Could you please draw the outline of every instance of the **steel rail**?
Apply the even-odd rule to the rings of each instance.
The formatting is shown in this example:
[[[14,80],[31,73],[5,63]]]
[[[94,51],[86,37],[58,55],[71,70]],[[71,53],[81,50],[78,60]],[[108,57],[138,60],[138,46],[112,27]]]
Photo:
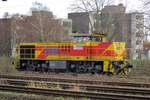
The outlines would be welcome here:
[[[10,75],[0,75],[0,78],[15,79],[29,80],[40,81],[47,81],[56,82],[60,82],[75,83],[90,84],[98,85],[103,84],[101,85],[106,85],[121,86],[136,87],[150,88],[150,84],[148,83],[139,83],[127,82],[129,83],[125,82],[115,82],[109,81],[97,80],[93,80],[79,79],[64,78],[54,78],[50,77],[52,78],[38,77],[34,77],[30,76],[32,77],[24,76],[16,76],[12,75],[14,76]]]
[[[61,96],[59,95],[64,96],[79,97],[93,98],[96,99],[103,99],[107,100],[105,99],[110,100],[114,99],[117,100],[123,99],[134,100],[132,99],[137,100],[149,100],[150,98],[150,96],[138,95],[121,94],[112,93],[96,92],[79,91],[61,90],[47,89],[38,88],[35,88],[19,86],[4,85],[0,85],[0,90],[7,91],[19,92],[24,93],[30,93],[44,95],[55,95],[59,96],[57,95]]]
[[[138,87],[140,88],[134,87],[125,87],[119,86],[103,85],[97,85],[91,84],[93,85],[87,84],[80,84],[82,83],[78,84],[74,83],[58,82],[46,82],[48,81],[43,82],[39,81],[23,80],[6,79],[7,80],[0,79],[0,82],[11,85],[25,86],[29,86],[30,83],[35,84],[40,84],[41,88],[43,86],[47,86],[44,88],[52,88],[56,86],[59,86],[59,88],[67,90],[72,89],[75,87],[77,87],[80,89],[78,90],[90,91],[105,92],[119,93],[134,94],[146,95],[150,95],[150,88],[144,88]]]

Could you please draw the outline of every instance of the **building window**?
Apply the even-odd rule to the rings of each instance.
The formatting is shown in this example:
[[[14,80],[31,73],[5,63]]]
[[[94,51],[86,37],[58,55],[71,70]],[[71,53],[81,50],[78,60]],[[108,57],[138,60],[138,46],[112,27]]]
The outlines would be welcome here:
[[[142,37],[143,32],[142,31],[138,31],[137,33],[136,31],[136,37]]]
[[[138,40],[136,41],[136,45],[138,45],[142,42],[139,40]]]
[[[138,48],[136,51],[137,55],[139,52]]]
[[[143,24],[141,23],[137,23],[136,26],[137,30],[138,29],[143,27]]]
[[[63,26],[68,27],[72,26],[71,25],[71,23],[66,21],[64,21],[63,24]]]
[[[144,17],[137,15],[136,15],[136,19],[139,20],[140,20]]]

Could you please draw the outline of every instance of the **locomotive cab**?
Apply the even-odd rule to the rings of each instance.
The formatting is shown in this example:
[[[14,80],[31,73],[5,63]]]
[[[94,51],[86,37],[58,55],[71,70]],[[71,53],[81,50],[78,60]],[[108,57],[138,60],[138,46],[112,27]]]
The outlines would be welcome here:
[[[94,33],[89,37],[91,38],[91,42],[106,42],[107,40],[107,35],[105,34]]]

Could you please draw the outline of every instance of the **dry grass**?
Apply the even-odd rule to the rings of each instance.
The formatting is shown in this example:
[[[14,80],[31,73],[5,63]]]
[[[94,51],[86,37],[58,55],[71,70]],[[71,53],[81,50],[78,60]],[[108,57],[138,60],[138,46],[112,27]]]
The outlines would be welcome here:
[[[41,81],[40,83],[38,82],[32,81],[28,83],[27,86],[27,87],[40,88],[48,88],[48,84],[46,84],[46,83]]]
[[[0,100],[53,100],[53,97],[49,97],[37,95],[29,94],[31,95],[27,94],[15,93],[16,92],[11,93],[13,92],[0,92]]]
[[[150,77],[150,60],[138,60],[134,61],[134,66],[130,74],[129,73],[129,77],[138,77],[145,78],[143,77],[147,78]]]
[[[16,73],[17,72],[15,68],[12,64],[12,59],[5,56],[1,57],[0,58],[0,73]]]
[[[47,96],[39,95],[32,94],[18,93],[12,92],[14,93],[10,92],[0,92],[0,100],[91,100],[89,99],[85,98],[81,98],[67,97],[58,96],[60,97]]]

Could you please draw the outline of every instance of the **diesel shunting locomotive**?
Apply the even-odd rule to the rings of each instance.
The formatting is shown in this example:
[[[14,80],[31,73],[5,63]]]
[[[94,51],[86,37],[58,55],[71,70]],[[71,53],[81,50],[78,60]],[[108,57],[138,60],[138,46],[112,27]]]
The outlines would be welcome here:
[[[62,71],[66,72],[85,73],[95,72],[100,73],[115,73],[117,69],[117,68],[122,66],[124,62],[124,58],[126,57],[126,53],[125,42],[111,42],[105,41],[106,36],[104,34],[100,34],[98,35],[94,35],[88,36],[89,40],[89,41],[82,43],[77,43],[73,42],[69,43],[20,43],[17,45],[16,52],[16,61],[15,59],[16,64],[16,68],[20,70],[42,71],[46,72],[49,71]],[[131,65],[126,65],[129,66]]]

